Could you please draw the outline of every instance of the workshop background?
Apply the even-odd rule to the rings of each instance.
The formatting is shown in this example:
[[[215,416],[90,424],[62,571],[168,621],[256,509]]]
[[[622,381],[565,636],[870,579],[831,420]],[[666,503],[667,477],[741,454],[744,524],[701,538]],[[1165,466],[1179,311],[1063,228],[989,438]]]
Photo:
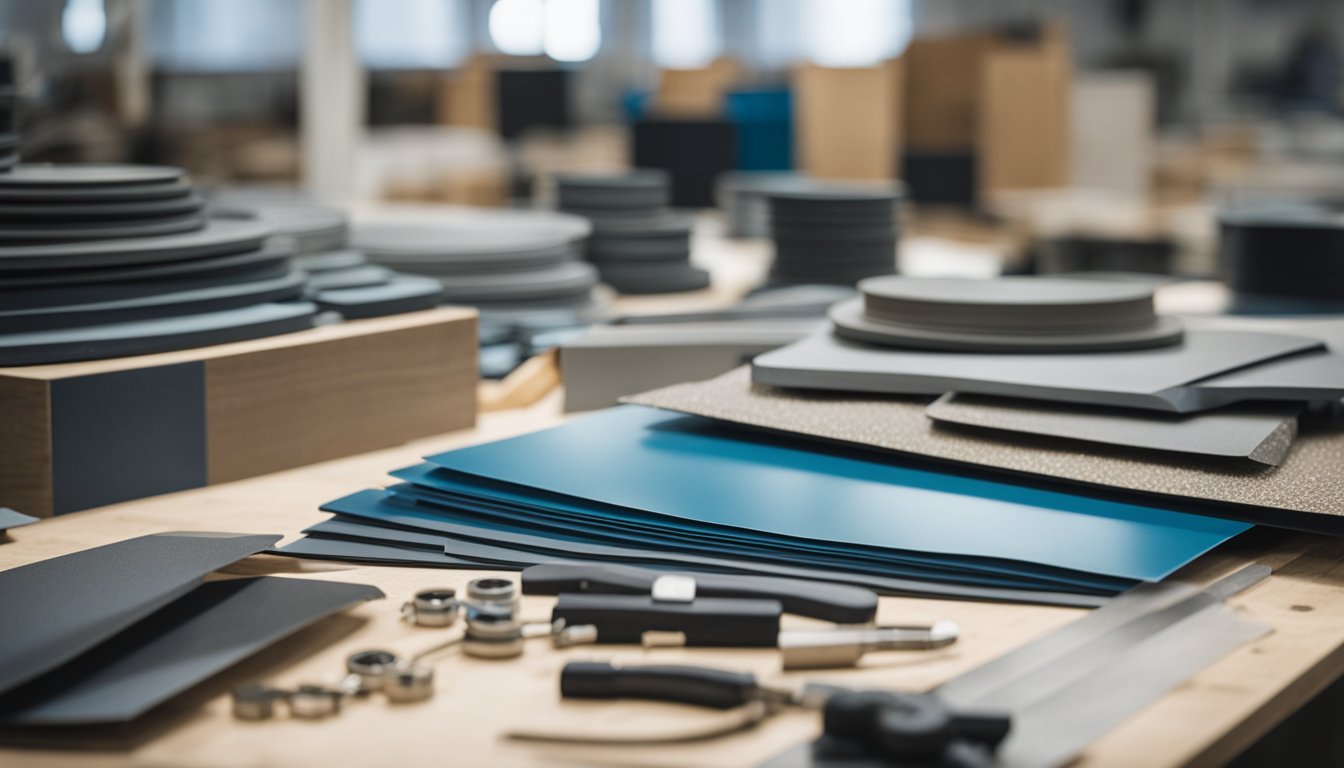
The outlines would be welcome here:
[[[929,340],[883,328],[880,301],[918,303],[923,279],[1028,280],[1065,275],[1102,293],[1136,291],[1141,339],[1067,339],[1088,303],[1052,319],[1070,352],[1175,346],[1184,328],[1272,336],[1305,314],[1338,335],[1344,306],[1344,1],[1300,0],[0,0],[0,162],[0,254],[0,508],[14,507],[32,527],[12,540],[23,564],[61,549],[40,539],[65,515],[261,478],[314,471],[288,512],[285,548],[265,540],[225,564],[262,550],[300,558],[475,568],[475,555],[392,535],[394,524],[353,527],[395,505],[331,470],[303,468],[478,427],[487,437],[593,410],[610,422],[606,461],[632,457],[629,472],[665,465],[634,450],[649,424],[619,422],[621,400],[806,437],[818,456],[847,441],[871,450],[1047,476],[1071,492],[1084,485],[1182,499],[1228,527],[1174,555],[1163,573],[1085,574],[1085,546],[1067,541],[1009,578],[974,572],[977,599],[1000,600],[1069,579],[1059,606],[1089,608],[1139,582],[1158,581],[1252,526],[1338,534],[1317,518],[1337,514],[1342,379],[1322,366],[1320,382],[1274,380],[1276,363],[1339,352],[1304,325],[1301,340],[1251,354],[1235,348],[1135,407],[1092,370],[1079,403],[1105,414],[1181,410],[1161,395],[1209,396],[1207,409],[1263,396],[1293,406],[1260,417],[1254,443],[1234,455],[1216,429],[1176,448],[1040,427],[1052,409],[977,433],[975,406],[950,389],[873,391],[863,369],[835,387],[809,338],[871,342],[873,361]],[[1341,764],[1344,738],[1335,726],[1344,682],[1311,688],[1297,676],[1257,703],[1289,690],[1307,703],[1241,754],[1239,765]],[[118,305],[116,281],[173,281],[178,257],[211,281],[250,259],[247,301],[182,291],[182,316],[233,300],[226,339],[187,338],[150,290]],[[815,419],[760,401],[766,385],[847,395],[909,406],[914,429],[873,438],[859,409]],[[99,198],[110,188],[160,187],[166,202],[126,226],[147,248],[191,250],[151,266],[117,251],[119,201]],[[991,290],[962,304],[947,350],[978,354],[1002,341]],[[399,472],[400,495],[432,507],[437,489],[416,484],[454,469],[452,453]],[[1006,387],[995,364],[980,395],[1051,399],[1053,380]],[[865,278],[911,292],[862,296],[871,305],[847,319],[834,312]],[[556,457],[523,445],[497,463],[501,473],[547,467]],[[1075,440],[1055,463],[1022,448],[1021,435]],[[621,477],[581,488],[601,511],[624,500]],[[191,360],[190,372],[137,364],[132,356],[173,352]],[[144,347],[138,330],[98,334],[140,314],[163,321]],[[252,218],[265,236],[239,235],[218,254],[208,238]],[[111,181],[52,164],[136,164]],[[1203,383],[1253,368],[1223,404]],[[249,325],[254,303],[294,312],[261,330]],[[208,350],[220,342],[257,342],[235,366]],[[932,435],[978,434],[991,449],[942,446]],[[127,271],[83,262],[82,239]],[[608,544],[602,523],[580,518],[600,550]],[[490,510],[492,488],[457,490]],[[250,498],[244,524],[271,525]],[[377,480],[401,460],[368,459]],[[1003,613],[1024,636],[1045,630]],[[945,564],[935,550],[911,570]]]

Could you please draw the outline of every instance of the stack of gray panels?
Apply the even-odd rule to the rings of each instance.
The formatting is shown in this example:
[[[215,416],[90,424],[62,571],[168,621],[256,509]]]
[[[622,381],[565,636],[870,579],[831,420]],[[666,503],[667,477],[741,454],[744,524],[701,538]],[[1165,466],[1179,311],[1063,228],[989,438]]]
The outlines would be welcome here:
[[[289,246],[268,242],[273,229],[258,221],[209,219],[204,202],[177,168],[127,165],[20,165],[0,176],[0,365],[20,365],[113,357],[194,347],[283,333],[311,327],[318,308],[304,300],[305,276],[293,266]]]
[[[887,191],[865,191],[835,187],[800,191],[778,191],[769,194],[771,234],[775,245],[775,258],[771,270],[771,283],[779,285],[814,283],[852,285],[867,277],[890,274],[895,271],[897,234],[896,207],[900,195]]]
[[[624,174],[605,175],[563,174],[556,177],[560,210],[587,218],[592,222],[593,232],[587,251],[587,259],[599,268],[603,281],[621,293],[648,294],[701,290],[709,286],[709,273],[689,265],[692,219],[672,213],[667,207],[670,197],[670,182],[666,172],[655,170],[639,170]]]
[[[1344,304],[1344,213],[1325,204],[1281,201],[1245,204],[1222,211],[1220,215],[1220,251],[1224,278],[1237,295],[1239,307],[1250,309],[1279,306],[1294,313],[1316,310],[1338,311]]]
[[[296,265],[308,275],[309,298],[323,310],[338,313],[345,319],[369,318],[428,309],[443,303],[444,290],[437,280],[398,273],[384,267],[370,264],[363,253],[348,248],[349,227],[345,214],[339,209],[310,200],[291,192],[247,190],[222,190],[212,194],[211,212],[214,217],[256,220],[272,226],[277,244],[285,244],[294,251]]]
[[[1326,410],[1344,397],[1344,322],[1286,322],[1253,327],[1224,318],[1198,323],[1155,314],[1152,287],[1095,281],[1017,277],[982,280],[919,279],[890,276],[860,282],[861,298],[837,304],[831,311],[832,327],[753,360],[752,381],[759,385],[868,394],[943,396],[927,413],[937,423],[1091,443],[1224,459],[1230,456],[1272,466],[1284,461],[1295,437],[1297,413]]]
[[[390,216],[360,224],[353,234],[353,245],[379,266],[437,279],[448,303],[478,307],[484,321],[501,325],[543,328],[582,322],[601,311],[601,303],[594,290],[600,281],[596,270],[581,260],[582,245],[592,229],[582,218],[550,212],[481,209],[441,211],[433,219]]]

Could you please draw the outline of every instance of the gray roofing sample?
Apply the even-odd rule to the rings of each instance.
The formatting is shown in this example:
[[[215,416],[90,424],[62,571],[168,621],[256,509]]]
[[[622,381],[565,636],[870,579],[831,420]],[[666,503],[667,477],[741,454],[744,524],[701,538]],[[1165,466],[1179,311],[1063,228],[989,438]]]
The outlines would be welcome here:
[[[1250,460],[1270,465],[1280,465],[1297,435],[1297,414],[1303,409],[1297,404],[1247,404],[1193,414],[1178,414],[1033,401],[978,395],[948,393],[930,405],[926,412],[935,422],[1007,432],[1057,437],[1107,445]]]
[[[952,391],[1185,413],[1215,407],[1227,402],[1188,385],[1193,381],[1294,353],[1321,348],[1322,342],[1316,338],[1259,332],[1191,330],[1179,344],[1157,348],[1100,353],[1040,354],[944,353],[876,347],[848,341],[824,331],[788,347],[762,355],[753,362],[752,375],[755,383],[786,387],[875,393],[939,395]]]

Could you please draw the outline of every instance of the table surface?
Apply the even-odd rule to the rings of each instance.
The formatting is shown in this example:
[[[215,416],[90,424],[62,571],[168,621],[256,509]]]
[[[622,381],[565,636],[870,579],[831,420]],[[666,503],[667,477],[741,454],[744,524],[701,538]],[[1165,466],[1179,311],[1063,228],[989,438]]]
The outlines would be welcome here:
[[[450,651],[435,658],[438,694],[426,703],[395,706],[378,699],[354,701],[339,718],[314,722],[287,720],[242,724],[231,719],[227,691],[234,685],[265,678],[285,685],[338,679],[346,654],[375,646],[408,653],[430,646],[450,631],[412,627],[398,621],[399,604],[418,589],[434,586],[462,587],[479,572],[379,567],[257,556],[225,570],[222,578],[263,574],[374,584],[388,595],[301,632],[166,706],[132,734],[137,743],[70,742],[71,751],[0,749],[0,765],[272,766],[277,765],[512,765],[569,764],[751,766],[816,732],[816,720],[805,712],[784,713],[749,731],[709,742],[652,748],[544,746],[504,740],[504,731],[522,728],[617,733],[654,733],[714,724],[725,714],[658,703],[560,702],[558,673],[567,660],[609,658],[621,662],[698,663],[753,671],[770,680],[796,686],[805,680],[916,691],[926,689],[1082,615],[1075,609],[883,597],[879,619],[885,623],[954,620],[964,631],[960,642],[942,651],[871,653],[857,670],[780,673],[776,654],[767,650],[555,648],[534,640],[522,658],[504,661],[470,659]],[[1255,531],[1188,566],[1178,577],[1203,583],[1254,560],[1276,567],[1275,575],[1231,601],[1236,608],[1271,624],[1274,633],[1224,658],[1102,738],[1085,754],[1084,766],[1215,764],[1236,754],[1344,671],[1344,543],[1322,537]],[[283,534],[290,541],[305,527],[324,519],[320,503],[354,490],[388,483],[385,472],[431,452],[535,429],[558,421],[558,392],[528,408],[484,415],[478,428],[400,447],[242,481],[70,514],[11,532],[11,541],[0,546],[0,570],[150,532],[206,530]],[[550,598],[530,597],[523,602],[526,616],[545,619]]]
[[[165,768],[313,765],[521,765],[563,764],[751,766],[817,733],[815,715],[785,712],[750,730],[708,742],[652,747],[546,746],[509,741],[501,735],[513,728],[652,735],[714,724],[732,715],[669,704],[559,701],[558,672],[568,660],[610,659],[627,663],[694,663],[753,671],[767,680],[792,685],[811,680],[913,691],[927,689],[1083,615],[1075,609],[883,597],[878,620],[887,623],[951,619],[963,629],[959,642],[943,651],[871,653],[856,670],[780,673],[776,654],[768,650],[599,648],[556,649],[534,640],[523,657],[503,662],[465,658],[451,651],[434,657],[438,695],[424,703],[396,706],[377,698],[351,702],[340,717],[323,721],[238,722],[231,719],[228,692],[234,685],[264,679],[283,685],[337,680],[347,654],[372,647],[412,653],[435,644],[449,631],[413,627],[399,622],[399,605],[415,591],[434,586],[462,587],[480,572],[380,567],[256,556],[225,570],[219,577],[272,575],[375,584],[388,596],[302,631],[162,708],[129,734],[92,733],[54,749],[0,749],[0,766],[161,766]],[[1083,766],[1161,766],[1218,764],[1237,754],[1344,672],[1344,541],[1257,530],[1207,555],[1177,576],[1204,583],[1256,560],[1273,566],[1275,575],[1230,601],[1235,608],[1272,625],[1274,632],[1217,662],[1096,742],[1083,758]],[[389,484],[386,472],[434,452],[544,427],[559,420],[561,393],[554,391],[529,407],[483,414],[477,428],[390,449],[237,482],[71,514],[13,531],[0,548],[0,570],[156,531],[204,530],[283,534],[289,542],[305,527],[326,518],[319,504],[355,490]],[[763,265],[759,246],[718,244],[715,277],[730,285],[747,282]],[[686,309],[687,302],[670,297],[628,307],[648,311]],[[533,596],[524,600],[525,616],[545,620],[551,599]],[[721,304],[722,295],[696,299]]]

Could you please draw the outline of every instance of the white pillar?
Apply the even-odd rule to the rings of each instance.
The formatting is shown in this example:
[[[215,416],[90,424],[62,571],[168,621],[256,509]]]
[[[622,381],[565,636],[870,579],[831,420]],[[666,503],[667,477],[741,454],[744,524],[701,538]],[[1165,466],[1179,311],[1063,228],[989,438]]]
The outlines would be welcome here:
[[[364,73],[354,46],[353,0],[306,0],[307,37],[299,87],[300,111],[300,133],[303,185],[320,198],[333,202],[351,202],[356,194],[359,150],[365,122],[365,90]]]
[[[105,4],[110,38],[117,42],[113,54],[113,72],[116,84],[116,108],[123,126],[139,128],[147,122],[152,111],[151,94],[152,67],[148,47],[148,15],[147,0],[117,0]]]

